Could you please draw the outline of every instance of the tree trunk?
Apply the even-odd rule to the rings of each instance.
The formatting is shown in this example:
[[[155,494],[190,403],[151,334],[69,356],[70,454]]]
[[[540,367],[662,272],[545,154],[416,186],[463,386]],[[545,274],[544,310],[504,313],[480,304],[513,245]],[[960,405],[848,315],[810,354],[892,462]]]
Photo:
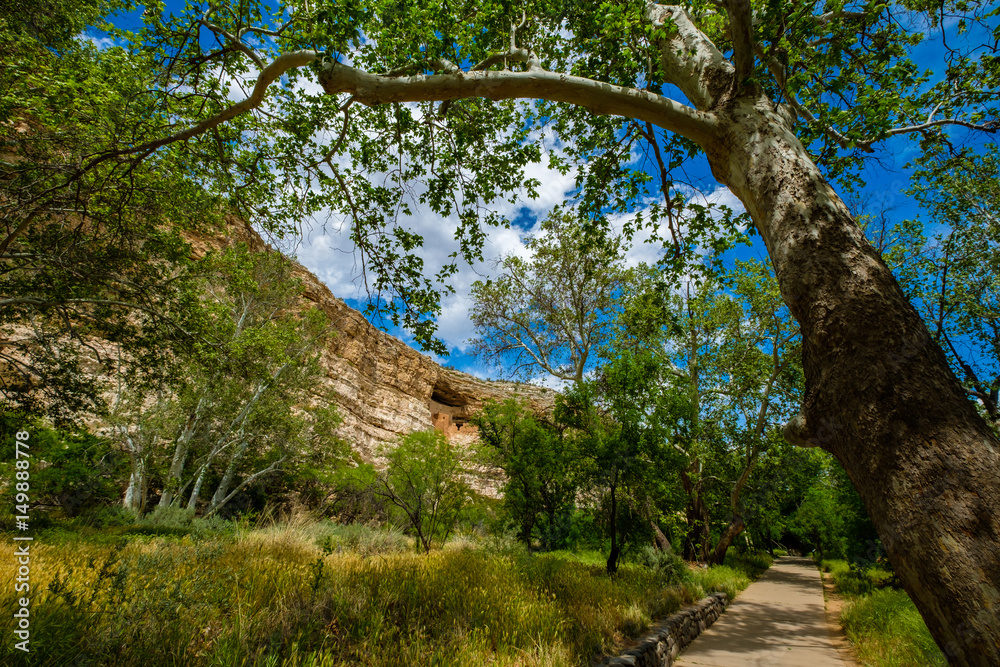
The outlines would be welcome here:
[[[208,471],[208,467],[206,463],[205,465],[198,474],[190,495],[187,509],[191,512],[196,510],[202,486]]]
[[[707,561],[711,564],[723,564],[725,556],[734,539],[745,529],[745,524],[741,517],[735,516],[731,521],[723,532],[713,552]]]
[[[757,458],[756,441],[751,446],[747,464],[738,479],[734,484],[730,497],[731,518],[729,524],[722,534],[709,561],[714,564],[723,564],[726,554],[732,542],[745,528],[745,523],[740,515],[739,506],[739,498],[756,464]],[[754,437],[758,439],[763,432],[767,410],[768,400],[771,385],[776,377],[779,365],[775,362],[775,373],[769,382],[761,405]]]
[[[711,546],[710,515],[701,495],[701,481],[695,482],[691,477],[689,471],[697,468],[697,461],[688,470],[680,473],[682,483],[688,497],[686,512],[688,527],[688,532],[685,539],[684,558],[690,561],[707,561]]]
[[[718,110],[722,133],[707,150],[714,175],[744,202],[769,251],[784,299],[801,326],[806,389],[801,414],[786,426],[786,437],[795,444],[822,447],[837,457],[862,497],[900,578],[952,665],[1000,665],[1000,512],[1000,442],[966,397],[944,355],[887,268],[793,134],[788,121],[770,100],[738,98]]]
[[[659,551],[667,553],[673,553],[673,549],[670,542],[658,526],[655,521],[650,520],[650,525],[653,532],[654,541],[654,545]]]
[[[158,507],[168,507],[175,501],[175,493],[181,485],[183,471],[196,429],[199,428],[202,411],[207,398],[203,395],[199,400],[193,413],[189,415],[181,432],[178,437],[168,474],[166,485],[162,492]]]
[[[227,496],[231,485],[235,478],[238,466],[249,443],[244,440],[236,450],[232,456],[225,472],[209,504],[209,511],[215,512]]]
[[[136,516],[141,516],[144,508],[144,497],[146,485],[145,476],[145,458],[139,455],[133,454],[131,464],[131,472],[128,486],[125,493],[123,502],[124,508]]]
[[[611,502],[609,531],[611,539],[611,549],[606,564],[606,570],[609,575],[615,574],[617,570],[617,562],[620,555],[620,545],[618,540],[617,521],[617,508],[616,485],[612,484],[610,488],[610,498]]]

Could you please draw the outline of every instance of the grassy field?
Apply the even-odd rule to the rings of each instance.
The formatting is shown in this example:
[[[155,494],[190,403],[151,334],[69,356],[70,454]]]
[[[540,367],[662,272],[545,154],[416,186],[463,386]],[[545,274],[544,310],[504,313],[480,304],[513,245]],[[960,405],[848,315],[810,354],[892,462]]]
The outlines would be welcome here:
[[[892,573],[878,568],[852,569],[847,561],[822,561],[822,569],[830,574],[831,579],[847,602],[840,617],[847,635],[854,645],[859,659],[866,667],[918,667],[947,666],[947,660],[932,638],[924,622],[906,592],[892,586],[895,582]]]
[[[509,542],[461,538],[426,556],[414,553],[411,541],[399,533],[325,522],[232,531],[159,535],[152,528],[116,528],[86,534],[51,531],[38,536],[31,547],[31,654],[24,654],[7,641],[0,647],[0,663],[7,665],[268,665],[586,665],[597,652],[613,651],[625,638],[642,633],[654,620],[719,589],[735,595],[767,564],[758,559],[732,560],[730,565],[693,572],[668,585],[662,572],[627,562],[613,580],[588,555],[558,554],[534,555]],[[13,557],[0,561],[5,594],[0,611],[8,620],[15,609]]]

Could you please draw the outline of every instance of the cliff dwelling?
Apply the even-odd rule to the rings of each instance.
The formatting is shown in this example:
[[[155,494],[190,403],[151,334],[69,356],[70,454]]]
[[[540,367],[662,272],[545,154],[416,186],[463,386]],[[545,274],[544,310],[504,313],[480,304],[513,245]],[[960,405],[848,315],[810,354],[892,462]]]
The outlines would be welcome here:
[[[460,394],[439,379],[434,386],[428,404],[434,429],[443,433],[450,440],[459,435],[462,440],[475,438],[477,431],[476,427],[468,422],[469,418],[473,412],[475,407],[467,396]]]

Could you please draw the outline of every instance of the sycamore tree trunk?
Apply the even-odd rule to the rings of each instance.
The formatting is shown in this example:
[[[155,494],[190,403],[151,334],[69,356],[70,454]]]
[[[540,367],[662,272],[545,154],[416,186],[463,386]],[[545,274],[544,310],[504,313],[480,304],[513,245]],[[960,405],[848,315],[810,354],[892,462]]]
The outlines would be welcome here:
[[[702,494],[702,482],[700,478],[700,461],[696,460],[689,469],[680,473],[681,480],[688,498],[686,510],[686,516],[688,528],[684,546],[684,559],[692,561],[708,561],[711,545],[711,516]],[[691,472],[695,472],[699,478],[693,480]]]
[[[733,541],[745,528],[745,524],[741,516],[734,516],[723,531],[718,542],[708,560],[712,564],[722,564],[728,551]]]
[[[786,436],[796,444],[819,446],[835,454],[861,495],[905,589],[909,592],[942,649],[953,664],[1000,665],[1000,463],[1000,443],[966,397],[944,355],[882,261],[790,129],[790,123],[767,98],[736,98],[718,112],[723,130],[708,150],[713,173],[744,202],[767,246],[784,298],[802,328],[806,390],[801,414],[786,427]]]
[[[617,521],[617,485],[614,481],[610,487],[610,505],[609,530],[611,541],[609,555],[606,562],[606,570],[609,575],[616,574],[618,567],[618,560],[620,555],[621,547],[619,539]]]

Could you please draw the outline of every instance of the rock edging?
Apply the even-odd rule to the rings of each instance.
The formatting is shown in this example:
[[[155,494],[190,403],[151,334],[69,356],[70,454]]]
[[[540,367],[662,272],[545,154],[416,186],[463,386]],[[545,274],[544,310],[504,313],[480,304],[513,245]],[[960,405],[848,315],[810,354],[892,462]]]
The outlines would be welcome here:
[[[680,651],[709,627],[723,612],[729,603],[728,595],[722,591],[705,597],[697,603],[681,610],[654,625],[652,630],[633,648],[616,657],[610,658],[600,663],[601,667],[608,667],[625,665],[637,667],[671,667]]]

